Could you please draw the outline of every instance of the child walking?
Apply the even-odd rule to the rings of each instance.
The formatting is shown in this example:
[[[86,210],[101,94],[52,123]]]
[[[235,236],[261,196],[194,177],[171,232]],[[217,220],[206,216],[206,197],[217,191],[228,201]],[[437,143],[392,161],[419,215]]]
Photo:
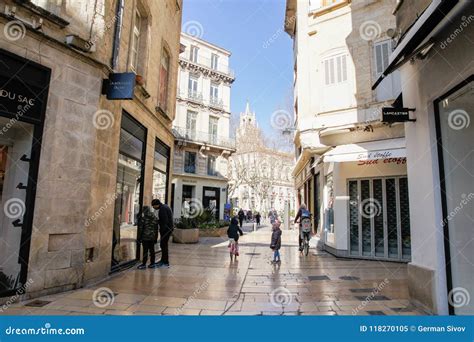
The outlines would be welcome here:
[[[239,237],[243,235],[243,233],[239,225],[239,220],[235,217],[234,216],[231,220],[230,225],[227,231],[227,232],[229,239],[229,250],[231,262],[235,259],[237,262],[237,258],[239,255],[239,248],[238,243]]]
[[[280,263],[281,261],[280,256],[280,252],[279,251],[281,247],[281,238],[282,232],[280,228],[281,224],[279,220],[276,220],[273,225],[272,228],[272,232],[271,243],[270,247],[274,252],[273,260],[272,263]]]

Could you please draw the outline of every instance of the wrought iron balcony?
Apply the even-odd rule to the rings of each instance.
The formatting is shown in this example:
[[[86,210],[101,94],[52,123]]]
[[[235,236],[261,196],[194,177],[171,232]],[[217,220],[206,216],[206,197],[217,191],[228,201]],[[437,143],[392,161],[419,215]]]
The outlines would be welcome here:
[[[220,109],[223,109],[224,107],[223,100],[217,97],[215,97],[211,96],[209,101],[209,105],[212,107]]]
[[[235,140],[231,138],[217,135],[211,134],[207,132],[202,132],[180,127],[173,126],[173,133],[176,139],[178,140],[194,142],[201,144],[212,145],[229,149],[235,149]]]

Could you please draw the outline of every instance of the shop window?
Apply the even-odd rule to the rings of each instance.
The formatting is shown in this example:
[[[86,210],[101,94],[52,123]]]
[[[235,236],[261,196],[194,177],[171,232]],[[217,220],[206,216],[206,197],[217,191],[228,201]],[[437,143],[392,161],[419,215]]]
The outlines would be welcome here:
[[[125,112],[122,117],[122,123],[120,136],[119,153],[117,171],[116,198],[114,212],[112,254],[112,269],[125,263],[130,262],[138,258],[139,249],[136,242],[137,232],[136,224],[142,205],[142,191],[144,172],[144,162],[146,133],[146,129]]]
[[[348,185],[349,205],[349,247],[351,255],[373,258],[383,258],[402,261],[409,261],[411,257],[410,228],[409,213],[408,186],[407,177],[390,177],[381,178],[354,180],[349,181]]]
[[[446,254],[448,259],[447,266],[451,274],[451,289],[448,289],[451,303],[460,304],[456,301],[455,296],[462,298],[463,292],[456,293],[456,289],[461,289],[472,296],[474,291],[472,265],[474,265],[474,241],[473,237],[474,199],[474,177],[473,173],[474,165],[474,125],[472,121],[474,112],[474,76],[469,82],[465,82],[451,91],[449,95],[443,97],[435,103],[436,115],[438,150],[440,165],[441,196],[443,205],[443,218],[442,225],[444,230],[448,233],[445,237],[449,243],[446,246]],[[457,315],[468,315],[474,313],[474,299],[463,301],[463,305],[452,305],[452,312]]]
[[[21,160],[22,155],[31,156],[34,126],[32,125],[20,122],[15,122],[11,128],[2,133],[0,140],[0,201],[2,205],[2,210],[0,210],[0,294],[16,289],[20,281],[21,265],[19,261],[21,256],[22,230],[18,224],[25,222],[25,218],[29,209],[26,205],[27,193],[26,189],[17,188],[19,184],[27,185],[29,181],[29,163]],[[4,117],[0,117],[0,126],[4,128],[11,124],[11,120]]]
[[[185,151],[185,155],[184,172],[186,173],[190,173],[195,174],[196,172],[196,154],[195,152]]]
[[[168,183],[169,179],[168,174],[169,166],[170,148],[161,141],[157,139],[155,143],[154,161],[153,178],[153,198],[159,199],[163,203],[168,203]]]
[[[166,112],[168,108],[168,96],[169,92],[168,90],[169,84],[169,80],[170,58],[168,52],[163,48],[161,56],[160,71],[159,94],[159,105],[162,110]]]

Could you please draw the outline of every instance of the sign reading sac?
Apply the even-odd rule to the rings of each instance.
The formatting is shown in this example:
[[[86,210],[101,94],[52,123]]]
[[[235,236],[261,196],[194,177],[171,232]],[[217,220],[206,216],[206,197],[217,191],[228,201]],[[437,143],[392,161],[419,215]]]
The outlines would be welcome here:
[[[109,75],[109,79],[104,82],[105,87],[104,92],[108,100],[122,100],[133,99],[134,89],[136,81],[136,75],[131,72],[127,73],[114,73]]]

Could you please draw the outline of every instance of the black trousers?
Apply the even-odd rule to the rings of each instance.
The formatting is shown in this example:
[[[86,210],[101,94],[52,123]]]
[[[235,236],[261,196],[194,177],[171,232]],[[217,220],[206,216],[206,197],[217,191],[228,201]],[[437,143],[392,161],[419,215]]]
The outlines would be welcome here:
[[[169,264],[169,253],[168,244],[172,231],[165,231],[167,232],[160,233],[160,246],[162,255],[161,258],[161,262],[165,264]]]
[[[142,242],[143,252],[143,259],[142,263],[145,264],[147,263],[148,257],[148,253],[150,256],[150,264],[154,264],[155,262],[155,242],[153,241],[144,241]]]

